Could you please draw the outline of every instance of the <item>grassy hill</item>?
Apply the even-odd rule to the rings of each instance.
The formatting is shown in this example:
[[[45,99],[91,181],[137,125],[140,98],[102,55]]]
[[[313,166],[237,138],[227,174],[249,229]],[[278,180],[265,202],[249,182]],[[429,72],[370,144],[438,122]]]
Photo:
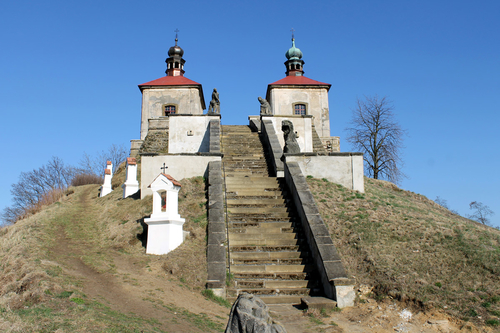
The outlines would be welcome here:
[[[146,255],[143,245],[144,237],[142,224],[143,218],[151,213],[151,198],[142,201],[134,198],[121,199],[122,190],[118,187],[106,197],[97,199],[98,185],[92,185],[70,188],[62,199],[39,213],[0,230],[0,332],[110,332],[220,332],[224,329],[229,309],[206,299],[202,295],[206,277],[205,240],[206,214],[205,184],[202,177],[183,181],[183,187],[180,197],[180,212],[186,219],[186,229],[191,232],[189,239],[179,248],[168,256],[156,256]],[[123,175],[119,172],[114,181],[115,185],[123,181]]]
[[[308,183],[319,207],[320,212],[328,226],[337,247],[349,272],[356,277],[356,281],[363,291],[380,300],[387,298],[403,302],[417,310],[439,309],[464,322],[470,321],[478,325],[498,326],[500,314],[500,231],[477,223],[454,214],[424,196],[400,189],[392,183],[365,178],[365,194],[357,193],[327,181],[308,177]]]
[[[145,255],[143,219],[151,213],[151,198],[141,200],[134,198],[121,199],[121,184],[124,180],[124,170],[120,168],[113,178],[114,192],[103,198],[97,198],[98,186],[92,185],[70,188],[62,199],[38,213],[11,226],[0,229],[0,332],[222,332],[230,310],[202,296],[206,278],[206,211],[205,184],[202,178],[183,180],[179,205],[180,215],[186,218],[185,228],[191,236],[177,249],[166,256]],[[356,279],[360,291],[358,316],[365,314],[365,302],[376,300],[381,305],[389,300],[418,311],[440,311],[454,317],[458,327],[485,327],[496,330],[500,312],[500,232],[455,215],[421,195],[401,190],[388,182],[365,179],[366,194],[359,194],[320,179],[308,179],[312,191],[347,268]],[[343,332],[338,327],[333,331],[314,327],[306,332]],[[346,317],[346,326],[353,321]]]

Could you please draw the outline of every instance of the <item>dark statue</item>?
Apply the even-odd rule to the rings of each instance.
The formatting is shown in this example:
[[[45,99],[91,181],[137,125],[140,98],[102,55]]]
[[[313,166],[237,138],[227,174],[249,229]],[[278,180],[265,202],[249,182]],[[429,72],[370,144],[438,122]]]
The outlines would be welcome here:
[[[210,102],[208,113],[213,113],[217,114],[220,113],[220,106],[219,93],[218,93],[216,88],[214,88],[213,91],[212,95],[212,99]]]
[[[287,120],[283,120],[282,123],[282,130],[284,135],[285,145],[283,151],[285,153],[300,153],[300,148],[298,144],[296,139],[296,135],[294,131],[293,124],[291,121]]]
[[[269,103],[267,100],[260,97],[258,97],[258,99],[261,105],[260,108],[260,114],[263,115],[268,115],[272,114],[271,112],[271,108]]]

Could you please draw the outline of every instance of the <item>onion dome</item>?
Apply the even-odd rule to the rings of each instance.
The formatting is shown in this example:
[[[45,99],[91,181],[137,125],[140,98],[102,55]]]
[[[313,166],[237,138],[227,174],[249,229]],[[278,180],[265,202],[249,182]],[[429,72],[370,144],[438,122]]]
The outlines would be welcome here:
[[[287,51],[285,55],[287,59],[285,63],[286,69],[286,76],[302,76],[304,73],[303,66],[305,62],[301,59],[303,55],[300,49],[295,46],[295,40],[292,34],[292,47]]]
[[[177,37],[175,40],[175,46],[170,47],[169,51],[168,52],[168,56],[170,57],[174,57],[172,56],[177,55],[181,57],[182,57],[184,53],[183,49],[179,46],[177,45],[178,39]]]
[[[167,64],[167,69],[165,72],[167,76],[183,76],[185,72],[184,69],[185,60],[182,58],[184,53],[183,49],[177,45],[178,39],[176,33],[175,45],[169,48],[168,57],[165,61]]]
[[[292,38],[292,47],[289,49],[288,50],[285,55],[288,60],[296,60],[301,59],[303,55],[300,49],[295,47],[295,40],[296,39]]]

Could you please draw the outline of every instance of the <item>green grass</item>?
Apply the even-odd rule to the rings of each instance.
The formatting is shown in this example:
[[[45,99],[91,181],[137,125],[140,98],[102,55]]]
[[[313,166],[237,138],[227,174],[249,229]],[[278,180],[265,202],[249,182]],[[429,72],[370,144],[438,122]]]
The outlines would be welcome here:
[[[202,295],[208,299],[220,305],[224,306],[228,308],[231,308],[232,304],[229,301],[222,297],[216,296],[211,289],[206,289],[202,291]]]

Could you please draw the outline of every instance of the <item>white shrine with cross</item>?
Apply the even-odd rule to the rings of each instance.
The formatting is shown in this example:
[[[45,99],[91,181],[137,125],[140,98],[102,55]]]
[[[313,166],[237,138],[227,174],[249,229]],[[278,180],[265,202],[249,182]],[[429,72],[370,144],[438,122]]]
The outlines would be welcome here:
[[[183,241],[184,236],[183,229],[183,225],[185,221],[178,213],[178,193],[182,185],[169,175],[161,172],[148,187],[153,191],[153,210],[150,218],[147,218],[143,221],[148,225],[148,232],[146,253],[159,255],[166,254],[179,246]]]

